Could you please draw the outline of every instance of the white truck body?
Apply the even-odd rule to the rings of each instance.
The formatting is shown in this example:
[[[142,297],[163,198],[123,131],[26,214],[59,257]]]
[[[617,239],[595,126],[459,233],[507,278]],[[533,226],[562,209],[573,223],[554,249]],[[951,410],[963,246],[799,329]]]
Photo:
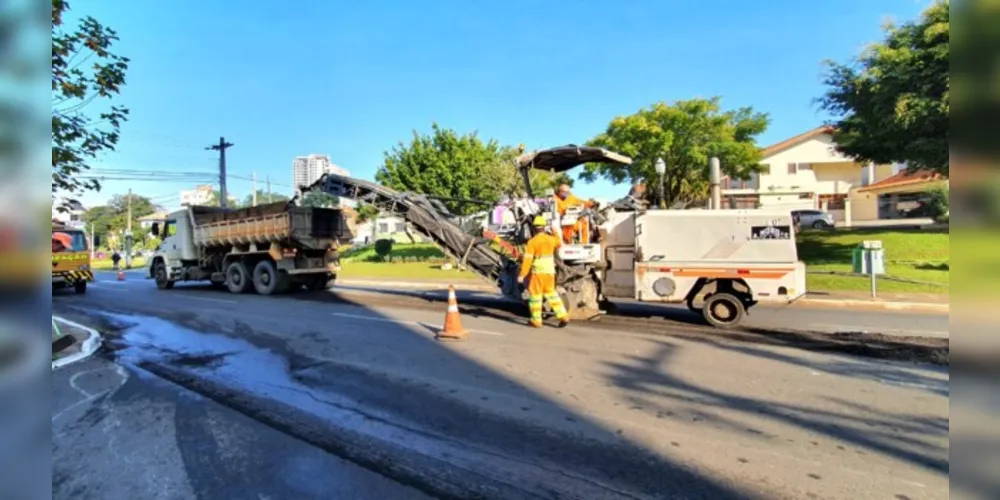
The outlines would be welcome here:
[[[174,282],[207,280],[220,285],[225,285],[236,294],[253,289],[262,294],[280,293],[296,285],[305,285],[312,289],[325,288],[331,283],[339,269],[339,259],[336,251],[342,241],[348,241],[351,236],[340,210],[304,208],[279,203],[237,210],[228,210],[206,207],[189,207],[172,213],[168,216],[161,233],[159,226],[154,224],[154,231],[163,235],[163,241],[149,262],[149,272],[160,288],[172,288]]]

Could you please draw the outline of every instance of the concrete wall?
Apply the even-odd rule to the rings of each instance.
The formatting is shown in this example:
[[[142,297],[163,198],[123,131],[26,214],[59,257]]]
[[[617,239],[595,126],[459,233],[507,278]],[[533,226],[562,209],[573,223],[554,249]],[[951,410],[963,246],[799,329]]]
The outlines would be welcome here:
[[[848,199],[851,205],[851,211],[852,221],[869,221],[878,220],[878,196],[871,193],[858,192],[854,189]]]

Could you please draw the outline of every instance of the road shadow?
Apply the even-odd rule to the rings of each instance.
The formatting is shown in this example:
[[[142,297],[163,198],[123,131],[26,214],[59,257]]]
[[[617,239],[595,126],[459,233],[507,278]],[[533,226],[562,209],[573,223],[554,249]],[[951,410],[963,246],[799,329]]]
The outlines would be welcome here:
[[[655,401],[659,398],[698,407],[699,418],[738,431],[754,432],[726,417],[726,413],[734,412],[738,415],[764,419],[791,426],[855,446],[865,450],[895,458],[939,474],[947,475],[949,471],[948,450],[924,438],[946,439],[949,431],[948,419],[931,419],[915,415],[891,414],[878,409],[840,399],[828,399],[838,409],[834,410],[815,408],[799,404],[762,400],[739,394],[728,393],[701,386],[678,375],[671,374],[669,367],[679,348],[675,343],[659,340],[650,340],[656,349],[648,356],[631,355],[619,362],[607,363],[607,380],[633,398],[639,404],[665,411],[672,410]],[[774,440],[782,437],[762,435],[764,439]],[[786,361],[772,356],[767,358]]]
[[[109,358],[146,369],[290,434],[375,471],[443,498],[525,498],[529,497],[628,498],[757,498],[754,494],[705,475],[658,452],[654,443],[642,442],[520,382],[509,373],[517,367],[487,366],[471,358],[465,351],[478,337],[463,343],[438,343],[423,323],[404,324],[367,306],[364,302],[338,296],[338,309],[294,307],[299,298],[245,296],[239,306],[171,302],[167,294],[155,302],[138,298],[97,305],[93,296],[84,301],[55,301],[67,316],[94,324],[105,334]],[[483,482],[476,494],[460,495],[432,479],[442,477],[463,485]],[[454,455],[474,452],[483,456],[485,467],[455,463]],[[410,452],[424,456],[424,462],[410,462]],[[568,400],[579,400],[576,394],[556,394]],[[415,469],[413,463],[429,465],[431,469]],[[179,287],[168,294],[183,294],[188,291]],[[316,420],[324,412],[338,417]],[[503,467],[494,471],[487,465],[495,462]],[[570,483],[579,491],[561,490]],[[102,315],[100,308],[119,316]]]

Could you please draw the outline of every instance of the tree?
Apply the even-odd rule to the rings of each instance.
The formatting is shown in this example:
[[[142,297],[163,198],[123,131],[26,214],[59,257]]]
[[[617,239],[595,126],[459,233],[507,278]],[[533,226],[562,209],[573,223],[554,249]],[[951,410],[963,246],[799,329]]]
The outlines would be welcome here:
[[[328,193],[320,191],[311,191],[303,194],[301,201],[301,206],[308,207],[314,207],[329,208],[339,206],[339,198]]]
[[[378,209],[371,205],[363,204],[358,207],[357,214],[354,221],[358,224],[363,224],[368,221],[372,221],[377,220],[379,213]]]
[[[94,234],[103,242],[108,242],[116,238],[108,238],[112,234],[116,235],[124,233],[128,226],[128,214],[129,194],[123,195],[113,195],[107,205],[92,207],[83,214],[82,219],[89,229],[92,225]],[[147,198],[133,193],[131,198],[133,242],[144,242],[148,236],[148,230],[142,227],[137,219],[154,213],[161,209]]]
[[[666,165],[664,201],[669,205],[677,201],[691,201],[705,197],[708,192],[708,165],[710,157],[719,157],[724,174],[739,179],[748,179],[751,173],[759,171],[760,152],[755,138],[765,131],[769,123],[769,117],[748,107],[730,111],[721,111],[719,97],[708,99],[683,100],[670,104],[659,102],[632,115],[617,117],[611,121],[606,130],[589,141],[587,145],[601,147],[630,156],[634,160],[631,165],[587,164],[579,178],[591,183],[599,176],[616,183],[643,180],[653,188],[660,182],[654,168],[657,158],[662,158]]]
[[[219,207],[220,205],[221,194],[219,190],[213,189],[209,192],[208,200],[205,202],[205,206]],[[233,196],[231,192],[227,192],[228,203],[227,204],[227,208],[240,208],[240,204],[237,198]]]
[[[390,151],[384,152],[384,163],[376,172],[376,179],[379,183],[398,190],[405,190],[443,198],[452,198],[443,202],[448,209],[458,215],[467,215],[481,210],[482,206],[454,200],[463,199],[494,201],[503,193],[504,186],[497,185],[498,170],[504,168],[511,169],[512,149],[504,147],[494,140],[482,141],[475,132],[461,135],[450,129],[443,129],[434,122],[430,135],[422,135],[414,131],[412,141],[408,144],[401,143]]]
[[[82,112],[91,103],[99,99],[112,100],[123,88],[129,59],[112,53],[114,43],[118,41],[117,33],[88,15],[73,29],[67,29],[63,23],[63,14],[70,8],[65,0],[52,0],[52,142],[52,193],[62,191],[67,201],[57,208],[65,211],[73,197],[88,190],[100,190],[100,183],[95,179],[82,176],[89,167],[88,162],[98,157],[101,153],[114,150],[119,140],[119,130],[122,123],[127,120],[128,108],[113,105],[98,114],[97,121]]]
[[[886,163],[906,162],[912,170],[925,169],[948,175],[949,167],[949,0],[939,0],[926,10],[918,20],[898,25],[886,24],[884,41],[871,46],[848,65],[828,61],[827,92],[819,101],[822,108],[836,117],[834,139],[840,152],[864,162]]]
[[[258,205],[291,200],[290,197],[283,194],[275,193],[267,193],[266,191],[257,189],[257,198],[256,200]],[[253,193],[246,196],[242,202],[241,206],[248,207],[253,206]],[[218,194],[216,194],[216,201],[218,198]]]
[[[133,220],[141,217],[155,213],[159,208],[148,198],[136,194],[113,195],[107,204],[115,213],[119,214],[126,215],[128,211],[130,202]]]

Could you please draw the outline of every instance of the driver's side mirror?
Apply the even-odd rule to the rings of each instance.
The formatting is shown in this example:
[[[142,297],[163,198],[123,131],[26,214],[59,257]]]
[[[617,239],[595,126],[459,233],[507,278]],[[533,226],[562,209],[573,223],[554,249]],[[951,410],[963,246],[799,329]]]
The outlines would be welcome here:
[[[151,226],[151,234],[154,236],[159,236],[159,223],[157,222],[153,222]]]

